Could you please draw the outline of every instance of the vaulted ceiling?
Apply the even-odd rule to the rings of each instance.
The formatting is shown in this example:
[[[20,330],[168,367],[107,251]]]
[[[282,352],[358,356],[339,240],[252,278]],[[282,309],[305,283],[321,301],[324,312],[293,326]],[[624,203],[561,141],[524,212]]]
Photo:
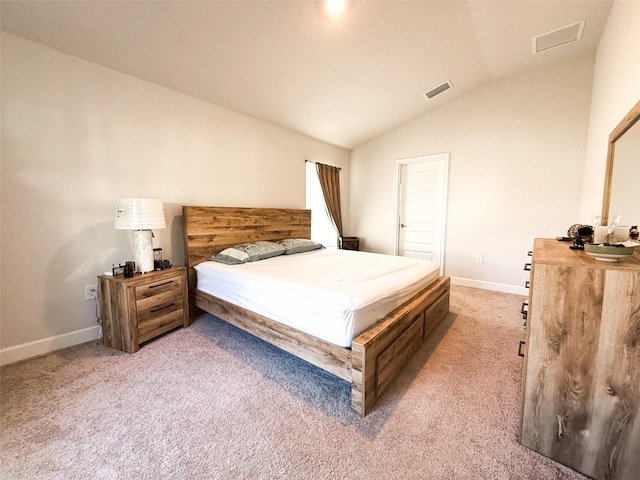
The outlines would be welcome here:
[[[577,56],[594,55],[611,7],[611,1],[515,0],[493,1],[349,1],[343,14],[335,18],[325,13],[321,1],[15,1],[3,0],[0,4],[1,25],[3,30],[136,77],[349,149],[448,101],[500,77]],[[582,40],[533,55],[532,37],[586,19]],[[449,80],[454,87],[429,100],[423,93]]]

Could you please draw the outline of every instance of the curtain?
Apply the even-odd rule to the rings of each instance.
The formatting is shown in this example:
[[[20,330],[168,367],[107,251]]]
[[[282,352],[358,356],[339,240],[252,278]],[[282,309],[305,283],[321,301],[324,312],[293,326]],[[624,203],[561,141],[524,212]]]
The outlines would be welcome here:
[[[343,236],[343,232],[341,212],[340,189],[339,173],[340,169],[337,167],[316,163],[316,168],[319,180],[328,214],[336,231],[339,236]]]

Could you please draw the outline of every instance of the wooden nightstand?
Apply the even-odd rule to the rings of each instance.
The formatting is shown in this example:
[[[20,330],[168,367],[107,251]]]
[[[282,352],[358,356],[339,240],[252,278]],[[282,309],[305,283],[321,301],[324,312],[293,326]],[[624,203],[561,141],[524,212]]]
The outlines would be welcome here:
[[[348,250],[359,250],[359,237],[338,237],[338,248]]]
[[[187,269],[183,267],[174,267],[169,269],[141,274],[137,273],[131,278],[98,275],[98,294],[100,301],[104,345],[133,354],[139,350],[140,344],[179,326],[188,326],[189,316],[187,288]]]

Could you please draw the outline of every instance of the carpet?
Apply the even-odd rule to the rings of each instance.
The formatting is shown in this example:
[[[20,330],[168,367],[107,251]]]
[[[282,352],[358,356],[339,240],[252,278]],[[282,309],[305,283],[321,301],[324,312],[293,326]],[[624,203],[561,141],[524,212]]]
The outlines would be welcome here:
[[[522,360],[516,352],[523,333],[520,309],[524,297],[470,288],[453,286],[450,312],[410,361],[366,418],[350,412],[350,384],[204,313],[190,328],[176,330],[149,343],[133,356],[91,342],[0,368],[0,479],[285,479],[583,479],[587,478],[516,443],[521,403]]]

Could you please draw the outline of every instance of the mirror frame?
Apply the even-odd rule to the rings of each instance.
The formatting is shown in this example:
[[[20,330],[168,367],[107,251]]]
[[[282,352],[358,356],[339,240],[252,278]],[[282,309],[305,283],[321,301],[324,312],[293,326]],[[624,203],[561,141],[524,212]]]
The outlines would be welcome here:
[[[630,111],[614,129],[609,136],[607,159],[605,174],[605,179],[601,217],[601,225],[608,225],[608,221],[613,173],[615,149],[615,142],[637,122],[640,120],[640,101],[638,101]]]

